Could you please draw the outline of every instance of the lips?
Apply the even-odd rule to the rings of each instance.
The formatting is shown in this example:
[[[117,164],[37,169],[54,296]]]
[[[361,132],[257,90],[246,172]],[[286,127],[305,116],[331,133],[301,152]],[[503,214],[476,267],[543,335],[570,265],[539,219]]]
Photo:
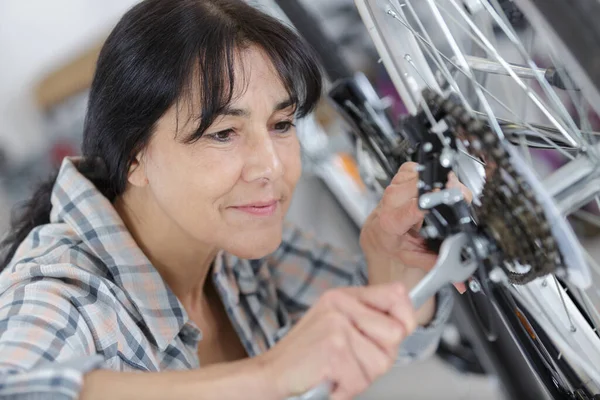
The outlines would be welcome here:
[[[279,200],[267,200],[265,201],[261,201],[249,203],[244,205],[231,207],[232,208],[239,211],[255,216],[259,216],[266,217],[275,214],[279,205]]]

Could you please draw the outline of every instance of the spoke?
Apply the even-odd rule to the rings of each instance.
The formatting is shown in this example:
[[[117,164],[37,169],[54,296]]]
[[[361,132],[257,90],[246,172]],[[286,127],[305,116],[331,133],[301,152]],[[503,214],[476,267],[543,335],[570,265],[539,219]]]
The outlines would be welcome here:
[[[421,96],[420,101],[421,105],[431,126],[433,127],[433,126],[437,125],[437,121],[436,121],[430,108]],[[444,139],[443,141],[442,139],[442,143],[445,143]]]
[[[456,90],[457,94],[462,95],[457,82],[455,80],[438,53],[439,52],[431,52],[429,46],[421,46],[428,54],[436,64],[440,71],[444,76],[448,83]],[[416,22],[419,29],[422,33],[427,43],[431,45],[434,44],[423,24],[420,18],[412,5],[411,0],[407,0],[404,4],[410,12]],[[463,102],[468,105],[466,99],[462,98]],[[392,3],[398,3],[398,0],[392,0]],[[407,25],[410,25],[405,17],[404,19]]]
[[[517,110],[521,110],[522,120],[526,120],[527,115],[528,111],[528,107],[530,103],[527,99],[526,97],[522,96],[520,99],[520,106]],[[527,47],[528,54],[530,53],[533,46],[535,35],[535,31],[531,30],[530,29],[530,34],[528,38]],[[501,15],[506,19],[504,14]]]
[[[533,161],[531,153],[528,145],[527,144],[527,138],[523,135],[519,135],[519,145],[523,153],[525,159],[532,171],[536,170],[533,166]],[[519,107],[514,107],[517,100],[517,96],[513,96],[509,93],[509,89],[508,85],[501,85],[505,97],[510,104],[512,100],[512,104],[511,110],[519,110]],[[491,24],[488,24],[486,32],[489,39],[494,47],[497,47],[497,42],[493,30],[491,33],[489,32]],[[521,112],[521,121],[526,121],[526,114]],[[524,97],[520,96],[525,104],[527,103]]]
[[[518,119],[519,117],[516,113],[505,104],[488,90],[484,87],[479,84],[480,83],[475,82],[475,84],[502,107]],[[566,157],[572,160],[576,158],[567,152],[543,134],[539,134],[540,139],[545,141],[562,154]],[[537,132],[536,128],[523,120],[522,124],[533,132]],[[475,111],[476,114],[485,115],[484,113],[479,113]],[[500,121],[500,118],[496,118],[496,120]],[[454,66],[458,68],[457,64]],[[464,72],[463,71],[459,69],[460,72]]]
[[[402,4],[406,6],[413,16],[419,28],[423,34],[424,38],[419,35],[418,39],[421,44],[420,48],[424,49],[431,58],[448,83],[455,91],[468,112],[472,112],[472,109],[469,103],[464,96],[457,83],[448,69],[441,57],[439,51],[432,51],[431,48],[435,48],[432,41],[423,25],[421,20],[418,16],[413,7],[410,0],[406,0],[406,3]],[[398,8],[397,6],[398,0],[392,0],[390,3],[392,7],[396,7],[396,11],[392,10],[387,13],[399,21],[416,37],[416,31],[410,25],[404,16],[402,21],[399,17],[401,14],[397,12]],[[417,72],[418,70],[413,62],[413,67]]]
[[[399,13],[395,10],[389,8],[386,13],[403,24],[414,36],[416,33],[415,31],[410,25],[406,19],[399,17]],[[422,96],[418,96],[420,105],[421,105],[432,127],[437,124],[429,107],[423,99]],[[411,54],[405,54],[404,57],[405,61],[410,65],[428,87],[432,88],[427,81],[422,75],[412,60]],[[447,148],[450,146],[446,141],[441,132],[435,131],[443,146]],[[458,92],[467,108],[470,110],[468,103],[462,96],[462,94],[456,85]],[[439,64],[438,68],[447,70],[443,64]],[[435,62],[436,58],[429,52],[430,58],[431,56]],[[394,7],[394,5],[391,1],[389,6]],[[418,35],[422,40],[423,38]]]
[[[488,73],[498,75],[510,76],[509,74],[500,63],[486,58],[471,56],[466,56],[467,60],[471,68],[474,70]],[[540,68],[536,71],[513,63],[508,63],[518,77],[528,79],[535,78],[536,73],[545,73],[546,70]]]
[[[569,321],[571,333],[576,331],[576,327],[575,327],[571,318],[571,316],[567,308],[560,285],[557,278],[554,276],[552,276],[560,296],[561,301],[563,305],[565,312]]]
[[[405,54],[404,57],[405,61],[412,67],[415,72],[421,79],[429,89],[433,89],[432,88],[427,81],[419,71],[415,64],[414,63],[410,54]]]
[[[458,3],[454,0],[448,0],[454,7],[473,31],[485,45],[484,50],[501,64],[510,76],[532,101],[538,108],[561,133],[574,147],[580,147],[580,141],[575,140],[567,131],[563,125],[555,118],[544,103],[523,81],[515,72],[508,62],[499,54],[497,50],[489,41],[481,31],[469,17]],[[467,34],[471,35],[467,28],[459,24],[459,25]],[[544,81],[543,75],[540,79],[539,72],[536,76],[537,81]],[[488,9],[493,16],[497,15],[493,9]],[[571,129],[577,131],[577,127],[573,123]],[[537,70],[537,66],[531,65],[531,70]],[[484,2],[482,2],[486,8],[491,7]],[[558,101],[562,109],[564,110],[564,106]],[[552,98],[558,97],[553,93],[554,96],[548,95]],[[521,43],[515,38],[519,45]],[[498,20],[503,24],[498,16]],[[543,86],[542,82],[539,84]]]
[[[589,133],[593,130],[588,116],[590,112],[589,104],[586,100],[582,93],[583,92],[579,92],[578,101],[578,108],[580,115],[581,120],[580,121],[580,125],[582,129],[582,133],[587,137],[588,141],[593,142],[591,135]]]
[[[467,56],[467,59],[471,67],[476,70],[491,72],[510,76],[500,63],[484,58],[479,57]],[[482,49],[487,53],[488,51],[484,43],[477,37],[468,30],[464,28],[463,24],[459,22],[446,10],[442,8],[446,13],[447,16],[477,44]],[[529,78],[535,78],[535,72],[530,68],[511,64],[512,68],[518,76]],[[515,109],[522,110],[522,115],[520,120],[525,121],[526,111],[528,102],[526,101],[527,97],[518,97],[522,99],[520,107],[512,108]],[[516,101],[515,96],[509,93],[509,89],[507,85],[502,85],[503,90],[507,99],[515,99],[512,101]],[[488,36],[493,48],[497,48],[496,43],[495,36],[493,33]],[[531,33],[529,43],[529,47],[531,47],[533,39],[533,32]],[[492,26],[489,23],[484,25],[487,27]],[[520,140],[521,144],[527,144]],[[485,91],[490,95],[490,92]],[[483,25],[479,23],[476,25]]]
[[[520,41],[510,23],[504,14],[497,0],[490,0],[488,1],[483,1],[482,4],[515,47],[522,56],[527,64],[533,69],[537,69],[538,67]],[[542,74],[536,74],[535,77],[549,99],[553,101],[558,110],[562,115],[564,120],[578,137],[581,141],[582,137],[577,133],[579,132],[575,123],[565,108],[563,103],[559,98],[548,82]],[[572,82],[568,78],[565,82]],[[583,144],[584,142],[579,143]]]
[[[469,77],[468,73],[461,67],[448,57],[445,55],[430,42],[417,32],[405,21],[398,17],[397,13],[392,10],[388,10],[388,14],[405,27],[421,42],[428,48],[441,57],[458,71],[470,79],[473,84],[488,95],[507,111],[518,119],[520,118],[517,114],[472,77]],[[572,160],[574,156],[568,153],[551,141],[545,135],[540,133],[540,138],[546,142],[566,157]],[[524,121],[521,123],[532,131],[538,131],[532,125]],[[493,120],[501,120],[500,118],[496,118]],[[552,128],[548,127],[548,129],[556,129]],[[461,93],[459,89],[458,93]]]
[[[432,11],[434,17],[438,24],[457,59],[458,64],[463,68],[466,73],[467,78],[471,81],[475,83],[474,89],[476,94],[484,109],[489,116],[489,122],[492,129],[500,139],[505,138],[496,119],[495,114],[486,98],[475,79],[462,51],[460,49],[455,39],[450,31],[435,2],[435,0],[426,0]]]
[[[530,150],[528,146],[527,145],[525,136],[521,135],[520,137],[519,135],[519,144],[521,148],[525,158],[528,164],[532,171],[535,171],[535,168],[533,168],[533,162]]]
[[[572,131],[571,133],[576,136],[577,140],[573,139],[568,133],[567,136],[569,137],[579,145],[583,146],[587,144],[573,120],[560,100],[555,92],[544,78],[544,77],[537,74],[536,79],[546,94],[555,104],[559,112],[563,116],[564,120]],[[488,11],[492,17],[504,32],[517,49],[526,60],[527,64],[533,69],[538,68],[534,61],[530,58],[511,26],[505,23],[493,7],[487,2],[483,0],[482,4]],[[598,161],[598,159],[595,149],[589,147],[589,151]],[[567,131],[561,131],[564,135]],[[495,54],[499,54],[495,50]]]
[[[547,135],[553,135],[562,137],[559,133],[555,128],[544,125],[538,124],[532,123],[534,124],[530,124],[530,126],[534,127],[536,131],[546,132]],[[592,137],[596,137],[600,136],[600,132],[588,130],[584,131],[581,132]],[[510,121],[500,118],[497,119],[502,122],[503,121],[509,122],[513,124],[518,125],[519,123],[514,121]]]
[[[575,159],[575,157],[567,152],[551,140],[545,135],[539,132],[537,128],[532,125],[528,123],[523,121],[523,125],[528,128],[533,132],[538,132],[540,138],[546,142],[552,147],[571,160]],[[481,89],[507,111],[518,119],[519,117],[516,113],[490,92],[482,86]],[[474,112],[485,117],[486,117],[484,113]],[[498,118],[496,119],[502,122],[502,119]]]
[[[538,132],[539,138],[547,142],[550,146],[558,151],[570,160],[574,160],[576,157],[570,154],[551,140],[545,135],[539,132],[535,127],[528,123],[523,121],[523,125],[528,128],[533,132]],[[516,113],[490,92],[485,87],[479,86],[484,92],[494,100],[507,111],[518,119],[519,117]],[[481,115],[487,118],[486,114],[475,111],[476,114]],[[502,119],[496,118],[498,120]],[[478,83],[475,84],[479,85]]]

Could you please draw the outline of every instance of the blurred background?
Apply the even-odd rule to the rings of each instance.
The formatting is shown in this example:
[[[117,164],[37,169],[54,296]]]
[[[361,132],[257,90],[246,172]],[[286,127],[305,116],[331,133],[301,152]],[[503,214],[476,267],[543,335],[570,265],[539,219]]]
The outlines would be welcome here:
[[[85,106],[85,94],[93,72],[95,57],[101,43],[121,15],[137,1],[131,0],[87,1],[69,0],[48,1],[40,0],[22,1],[9,0],[0,2],[0,173],[1,177],[0,204],[0,230],[5,233],[11,206],[29,194],[30,190],[40,178],[44,178],[63,156],[78,153]]]
[[[93,75],[96,58],[103,41],[119,18],[136,0],[0,0],[0,235],[7,231],[12,208],[31,193],[32,188],[54,170],[65,156],[78,155],[88,90]],[[323,102],[314,115],[299,126],[299,133],[304,150],[305,170],[290,211],[289,219],[334,245],[351,252],[358,252],[358,234],[360,226],[377,201],[360,179],[346,125],[327,103]],[[393,112],[397,115],[404,111],[391,83],[378,59],[377,54],[355,8],[353,0],[302,1],[286,0],[255,0],[254,5],[291,23],[285,15],[293,15],[296,29],[322,44],[321,53],[330,56],[328,74],[329,81],[361,73],[375,88],[379,96],[388,98]],[[460,322],[457,318],[449,325],[443,342],[434,358],[406,367],[398,367],[361,398],[368,399],[505,399],[504,390],[493,372],[485,369],[472,351]]]

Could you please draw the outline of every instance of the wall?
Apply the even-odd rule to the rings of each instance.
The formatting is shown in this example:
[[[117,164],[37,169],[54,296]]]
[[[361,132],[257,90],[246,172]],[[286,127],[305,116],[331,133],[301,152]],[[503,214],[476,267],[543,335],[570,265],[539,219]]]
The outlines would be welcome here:
[[[0,146],[8,151],[9,159],[18,162],[24,160],[42,149],[45,143],[40,117],[33,100],[32,89],[45,73],[67,61],[95,41],[102,39],[123,13],[138,0],[1,0],[0,5]]]

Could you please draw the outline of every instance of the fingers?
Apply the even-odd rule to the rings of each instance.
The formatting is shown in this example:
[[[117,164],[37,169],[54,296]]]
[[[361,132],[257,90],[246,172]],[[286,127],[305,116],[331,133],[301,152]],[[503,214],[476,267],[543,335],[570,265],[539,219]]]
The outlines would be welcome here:
[[[406,335],[406,329],[401,322],[396,320],[385,311],[377,309],[368,304],[376,304],[380,307],[383,302],[383,308],[392,308],[395,301],[393,296],[387,296],[387,298],[378,293],[369,295],[361,295],[367,298],[368,302],[360,302],[360,293],[345,293],[342,291],[333,291],[327,295],[329,302],[333,308],[341,313],[350,320],[357,330],[367,337],[384,353],[393,358],[395,349]]]
[[[379,218],[381,227],[384,232],[393,235],[403,235],[411,229],[419,230],[423,223],[425,212],[418,207],[418,183],[419,179],[418,174],[415,170],[417,163],[407,162],[402,165],[390,184],[385,190],[381,203]],[[459,187],[466,201],[471,203],[472,199],[472,193],[468,188],[460,183],[454,173],[449,172],[447,187],[452,188]]]
[[[322,382],[331,382],[333,386],[333,399],[350,399],[366,389],[378,377],[389,369],[397,356],[399,346],[403,339],[414,331],[417,325],[416,315],[406,291],[401,283],[360,287],[338,288],[325,293],[283,339],[262,356],[262,363],[267,366],[267,374],[273,377],[274,385],[283,397],[299,394]]]
[[[452,188],[460,188],[461,191],[465,199],[468,203],[471,203],[473,198],[472,192],[464,185],[461,183],[453,172],[450,172],[448,179],[447,187]]]
[[[349,350],[353,355],[350,365],[346,365],[348,372],[344,374],[338,385],[338,390],[334,391],[332,398],[336,398],[343,399],[352,398],[361,392],[391,367],[398,354],[398,346],[394,347],[394,354],[386,354],[357,330],[348,331],[348,342],[350,346]]]
[[[402,173],[402,174],[406,173],[407,174],[418,175],[417,168],[418,164],[414,162],[406,162],[402,164],[398,170],[398,174],[397,175]]]
[[[355,357],[358,361],[365,376],[371,383],[388,370],[392,366],[398,355],[400,341],[393,347],[391,353],[382,351],[358,331],[351,331],[349,340]]]
[[[401,261],[408,267],[418,268],[423,270],[430,271],[434,267],[437,260],[438,256],[434,254],[426,252],[408,251],[403,251],[401,254]],[[466,287],[464,283],[461,282],[453,284],[457,291],[462,294],[466,291]]]
[[[422,252],[404,251],[401,255],[401,259],[402,263],[408,267],[421,269],[426,271],[430,271],[434,267],[437,260],[437,255],[432,253],[426,252]]]
[[[385,232],[392,235],[403,235],[408,232],[411,228],[420,226],[424,218],[424,212],[418,208],[418,201],[415,197],[407,201],[402,205],[394,208],[382,206],[379,213],[379,222],[382,229]]]
[[[403,326],[404,330],[404,338],[412,333],[417,325],[416,317],[406,289],[401,283],[396,282],[387,284],[352,288],[346,288],[340,292],[345,292],[356,298],[360,302],[367,306],[388,314]],[[368,328],[363,329],[362,325],[358,325],[362,330],[366,332]],[[342,301],[345,299],[334,299],[334,301]]]
[[[465,284],[461,282],[462,283],[455,283],[454,286],[460,294],[464,294],[462,293],[466,292],[466,288]]]
[[[334,384],[331,399],[351,399],[369,386],[370,382],[368,378],[368,375],[356,357],[351,339],[353,331],[356,331],[349,320],[339,313],[335,313],[327,315],[330,325],[331,333],[327,342],[327,347],[322,350],[328,354],[327,359],[331,369],[329,380]]]
[[[404,196],[404,202],[408,198],[416,197],[418,194],[417,184],[419,179],[418,173],[416,170],[417,164],[413,162],[407,162],[402,164],[397,173],[391,181],[390,186],[398,186],[398,187],[390,189],[390,197],[397,197],[399,192],[408,191]],[[471,191],[459,181],[454,172],[449,172],[447,186],[451,188],[456,187],[460,188],[466,201],[471,202],[473,197]],[[394,202],[389,204],[394,207]],[[401,200],[398,201],[402,204]]]
[[[382,199],[382,206],[385,208],[396,208],[404,205],[409,201],[418,197],[418,191],[417,187],[418,177],[414,176],[406,179],[401,182],[391,183],[385,190]]]

